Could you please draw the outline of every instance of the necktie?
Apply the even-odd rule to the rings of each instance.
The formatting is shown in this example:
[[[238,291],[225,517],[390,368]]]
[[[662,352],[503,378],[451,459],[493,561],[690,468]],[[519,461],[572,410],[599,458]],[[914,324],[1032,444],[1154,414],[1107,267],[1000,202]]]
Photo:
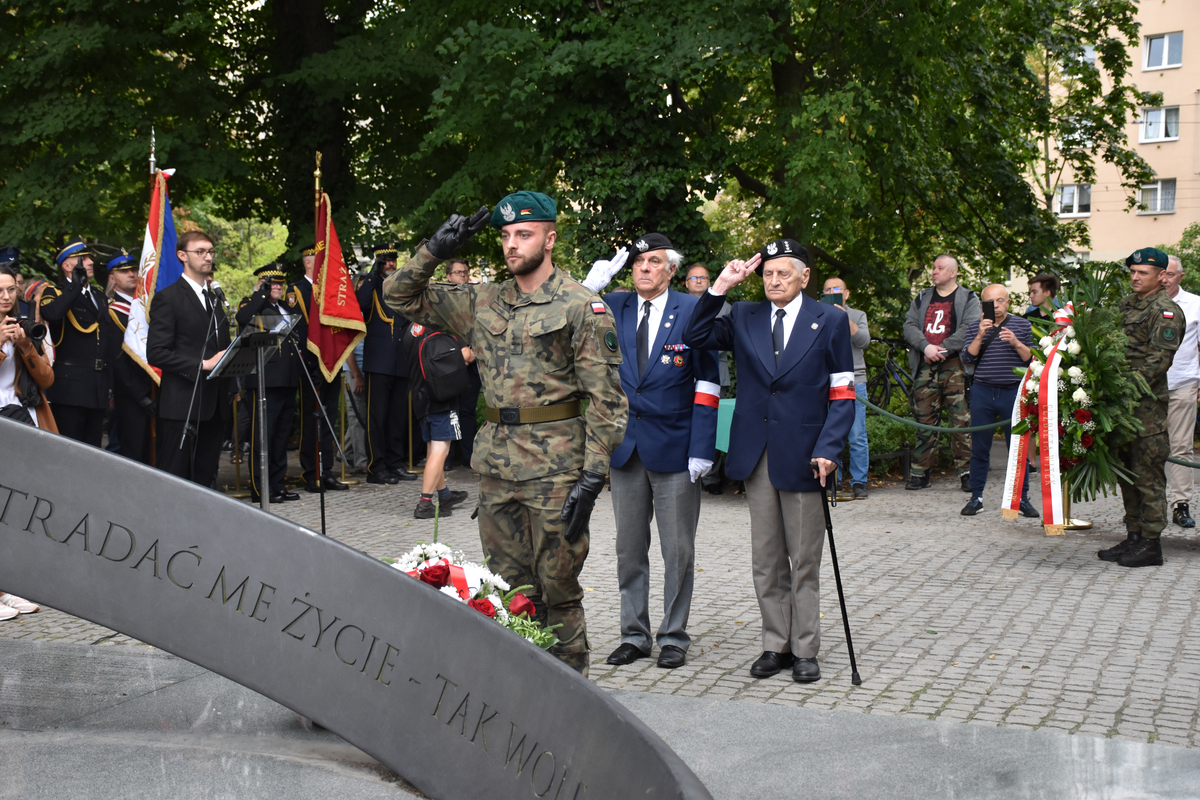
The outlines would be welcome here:
[[[776,319],[773,327],[772,334],[776,365],[778,366],[784,347],[784,327],[783,320],[786,312],[783,308],[776,310]]]
[[[206,288],[202,293],[204,297],[205,307],[205,313],[211,314],[213,309],[212,298],[211,292]]]
[[[643,306],[643,314],[637,330],[636,338],[637,352],[637,359],[639,376],[644,374],[647,365],[649,352],[649,316],[652,304],[648,301],[644,301]]]

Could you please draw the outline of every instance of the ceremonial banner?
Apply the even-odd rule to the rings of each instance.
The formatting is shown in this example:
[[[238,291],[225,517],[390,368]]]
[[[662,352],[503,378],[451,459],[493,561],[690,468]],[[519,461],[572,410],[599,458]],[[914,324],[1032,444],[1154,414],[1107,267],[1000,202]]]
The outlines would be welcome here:
[[[183,274],[183,266],[176,254],[176,233],[166,186],[167,179],[174,174],[174,169],[156,172],[155,184],[140,262],[134,300],[129,309],[128,322],[124,337],[123,348],[140,366],[148,372],[157,384],[160,380],[161,371],[150,366],[145,352],[153,297],[157,291],[175,282]]]
[[[317,356],[326,381],[331,382],[342,368],[344,361],[365,335],[365,324],[343,256],[333,223],[328,195],[322,192],[317,213],[316,246],[312,301],[309,316],[307,349]]]

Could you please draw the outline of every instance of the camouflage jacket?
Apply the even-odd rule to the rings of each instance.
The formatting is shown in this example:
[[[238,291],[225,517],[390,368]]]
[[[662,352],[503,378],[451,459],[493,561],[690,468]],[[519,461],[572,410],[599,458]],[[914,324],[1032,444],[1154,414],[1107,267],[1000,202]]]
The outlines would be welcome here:
[[[470,284],[428,283],[439,262],[422,245],[413,258],[384,282],[384,301],[390,308],[412,321],[448,329],[465,338],[476,354],[485,402],[492,408],[545,406],[577,400],[588,401],[584,416],[555,422],[515,425],[487,423],[476,438],[472,467],[482,475],[519,482],[581,468],[606,475],[612,451],[623,439],[629,405],[618,378],[621,357],[611,313],[599,298],[557,268],[534,293],[522,293],[512,279],[499,283]]]
[[[1128,340],[1126,355],[1130,367],[1144,377],[1156,397],[1142,397],[1134,414],[1142,422],[1144,435],[1161,433],[1166,430],[1167,405],[1169,394],[1167,374],[1183,336],[1186,324],[1183,312],[1162,289],[1143,299],[1134,294],[1127,295],[1119,301],[1118,308],[1124,316],[1123,328]]]

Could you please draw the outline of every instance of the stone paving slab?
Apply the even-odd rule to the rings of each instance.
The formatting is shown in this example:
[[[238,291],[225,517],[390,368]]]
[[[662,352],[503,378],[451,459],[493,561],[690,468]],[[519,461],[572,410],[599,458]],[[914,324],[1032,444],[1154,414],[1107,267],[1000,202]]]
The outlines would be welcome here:
[[[828,552],[822,568],[822,681],[800,686],[785,675],[763,680],[751,679],[747,670],[761,650],[759,618],[749,566],[749,515],[742,494],[704,495],[697,545],[696,591],[689,628],[694,638],[686,667],[667,672],[648,659],[621,668],[602,663],[619,642],[619,612],[611,496],[604,492],[593,515],[591,553],[583,573],[594,683],[608,690],[719,698],[1050,731],[1196,747],[1200,711],[1200,535],[1171,526],[1166,530],[1164,567],[1130,570],[1098,560],[1094,552],[1123,538],[1121,505],[1115,497],[1077,505],[1073,515],[1094,521],[1095,529],[1046,538],[1038,520],[1003,521],[998,509],[1004,448],[998,441],[983,512],[973,518],[958,515],[967,498],[953,477],[935,477],[932,488],[911,493],[898,484],[873,486],[868,500],[838,503],[833,520],[862,687],[853,687]],[[375,557],[396,556],[433,533],[433,522],[412,519],[418,484],[384,487],[366,484],[326,496],[329,534]],[[0,637],[106,645],[144,646],[99,627],[49,609],[0,624]],[[467,489],[472,498],[439,525],[440,540],[480,557],[476,523],[469,518],[477,493],[475,476],[461,468],[447,476],[452,488]],[[319,499],[302,491],[302,501],[271,506],[272,510],[312,529],[320,529]],[[652,561],[652,608],[661,608],[660,567]]]

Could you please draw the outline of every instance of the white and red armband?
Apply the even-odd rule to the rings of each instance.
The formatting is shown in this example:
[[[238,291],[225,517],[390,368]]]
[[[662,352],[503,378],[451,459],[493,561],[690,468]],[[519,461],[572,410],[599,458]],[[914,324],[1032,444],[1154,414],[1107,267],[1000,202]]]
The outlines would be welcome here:
[[[853,384],[854,372],[838,372],[830,374],[830,383],[829,400],[852,400],[856,399],[855,389]]]
[[[707,406],[715,408],[719,407],[719,394],[720,388],[718,384],[701,380],[696,381],[696,390],[694,398],[694,404]]]

